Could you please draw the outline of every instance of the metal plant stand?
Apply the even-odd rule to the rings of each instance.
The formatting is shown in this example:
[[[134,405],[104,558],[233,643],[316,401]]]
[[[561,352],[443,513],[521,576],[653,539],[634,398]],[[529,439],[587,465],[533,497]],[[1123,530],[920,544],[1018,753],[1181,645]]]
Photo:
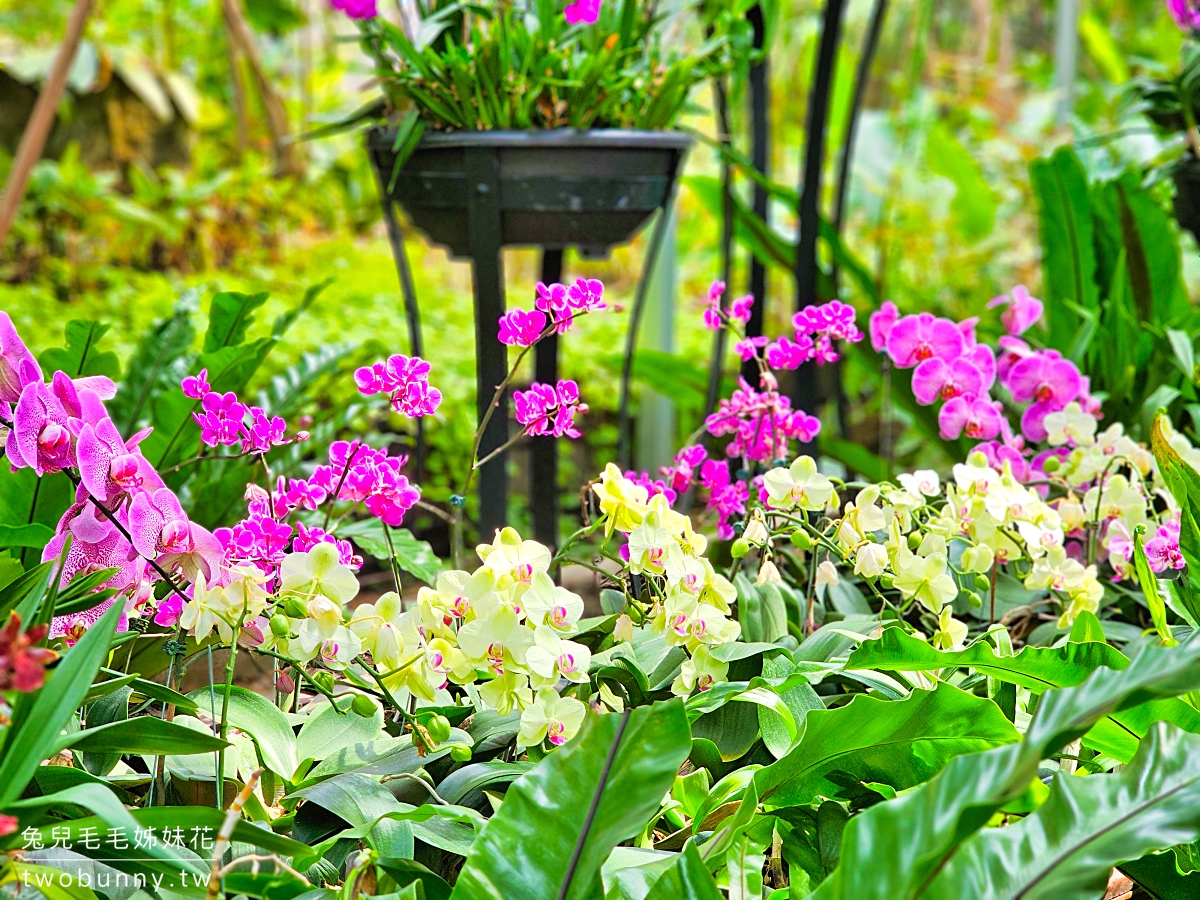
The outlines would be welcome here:
[[[366,145],[379,181],[383,210],[399,272],[412,348],[422,347],[418,306],[404,249],[402,227],[393,205],[402,205],[414,225],[431,240],[472,263],[477,371],[477,410],[480,420],[508,369],[507,348],[498,342],[498,321],[506,309],[502,251],[505,246],[541,246],[543,282],[562,281],[563,251],[572,246],[589,255],[605,253],[628,240],[655,212],[667,209],[672,202],[677,176],[692,139],[681,133],[607,130],[575,131],[456,133],[426,136],[400,169],[395,170],[394,131],[381,128],[368,133]],[[557,447],[553,438],[538,437],[532,447],[531,505],[536,540],[556,546],[558,510]],[[500,454],[479,472],[479,530],[484,539],[507,521],[508,490],[507,454]],[[653,268],[667,216],[660,214],[651,239],[630,318],[627,353],[634,348],[648,274]],[[490,420],[479,447],[481,458],[506,443],[509,428],[506,395]],[[553,383],[558,377],[558,337],[544,340],[535,351],[536,380]],[[630,366],[627,358],[621,391],[621,445],[628,448]]]

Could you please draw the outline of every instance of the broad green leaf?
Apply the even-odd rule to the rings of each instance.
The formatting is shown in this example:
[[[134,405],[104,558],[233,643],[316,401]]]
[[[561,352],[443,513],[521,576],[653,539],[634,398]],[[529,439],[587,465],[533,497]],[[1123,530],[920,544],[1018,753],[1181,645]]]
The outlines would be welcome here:
[[[285,714],[266,698],[252,691],[234,685],[230,692],[228,711],[228,724],[252,736],[267,768],[286,779],[292,778],[299,764],[295,736]],[[207,714],[211,715],[209,691],[206,687],[192,692],[187,696]],[[219,720],[223,700],[223,687],[215,696],[215,713]]]
[[[134,353],[128,362],[127,371],[116,395],[107,405],[110,415],[117,424],[122,434],[131,435],[145,418],[153,399],[165,391],[179,391],[178,372],[175,368],[191,350],[195,337],[192,316],[196,307],[195,299],[198,292],[190,289],[181,296],[170,316],[158,321],[143,334]]]
[[[56,371],[62,371],[72,378],[100,375],[115,379],[119,374],[119,359],[113,351],[102,351],[98,349],[99,342],[110,329],[109,325],[96,321],[71,320],[65,326],[66,348],[45,349],[37,358],[47,376]]]
[[[772,584],[758,586],[740,573],[734,580],[737,591],[737,618],[742,627],[742,640],[753,643],[762,642],[771,643],[787,635],[787,611],[783,596],[777,586]]]
[[[877,782],[902,790],[923,782],[940,770],[950,758],[1017,741],[1018,733],[994,703],[941,682],[933,691],[915,691],[905,700],[892,701],[861,694],[840,708],[808,712],[801,742],[786,755],[754,776],[758,794],[766,810],[805,805],[818,796],[833,798],[843,797],[846,789],[864,782]]]
[[[28,702],[27,713],[22,721],[9,727],[4,745],[0,753],[0,806],[20,796],[36,768],[53,753],[61,732],[70,720],[90,688],[101,664],[108,654],[110,642],[123,609],[122,604],[114,604],[64,655],[42,688],[29,701],[26,694],[18,704]]]
[[[89,730],[101,726],[128,719],[130,698],[133,691],[125,684],[93,701],[86,711],[86,722]],[[120,761],[122,750],[118,748],[114,751],[90,752],[84,751],[81,760],[84,768],[89,772],[96,775],[107,775]],[[85,702],[95,693],[97,686],[93,686]],[[78,737],[86,732],[78,732],[68,738],[72,739]],[[131,681],[134,676],[125,676]]]
[[[438,574],[445,568],[441,560],[434,554],[430,543],[416,539],[409,530],[404,528],[393,528],[390,533],[397,563],[401,569],[413,575],[426,584],[435,586]],[[382,522],[377,519],[371,518],[339,526],[337,536],[344,539],[350,539],[364,551],[377,559],[386,561],[390,556]]]
[[[1030,164],[1030,177],[1038,203],[1040,236],[1043,253],[1043,268],[1051,346],[1067,348],[1074,334],[1080,316],[1070,309],[1094,310],[1099,304],[1091,207],[1086,172],[1072,149],[1064,146],[1046,159],[1036,160]]]
[[[998,198],[986,179],[981,164],[965,148],[948,125],[943,120],[929,130],[926,157],[930,171],[948,179],[955,185],[956,191],[950,207],[952,217],[963,237],[970,242],[978,241],[990,234],[994,227]]]
[[[223,348],[240,345],[245,342],[247,328],[253,319],[253,312],[265,303],[269,295],[266,291],[251,295],[234,292],[222,292],[213,296],[210,306],[208,327],[204,339],[203,352],[207,354]]]
[[[72,748],[78,751],[93,753],[184,755],[214,752],[231,745],[217,737],[152,716],[137,716],[77,732],[63,737],[58,744],[60,749]]]
[[[965,897],[1090,900],[1102,895],[1114,865],[1200,837],[1200,739],[1160,722],[1153,727],[1133,761],[1119,773],[1076,777],[1059,773],[1052,784],[1048,799],[1032,814],[1008,827],[985,829],[966,841],[923,895],[930,900],[955,900]]]
[[[1025,688],[1035,693],[1078,684],[1099,667],[1120,670],[1130,665],[1128,659],[1111,646],[1094,641],[1069,643],[1057,648],[1026,647],[1014,656],[999,656],[987,642],[979,641],[962,651],[940,651],[897,628],[889,628],[879,639],[865,642],[853,653],[846,667],[896,671],[927,671],[952,667],[968,667],[989,677]],[[1085,744],[1127,762],[1136,751],[1138,742],[1153,721],[1166,720],[1190,732],[1200,733],[1200,713],[1178,698],[1157,699],[1135,708],[1116,711],[1100,720],[1084,739]]]
[[[508,784],[525,774],[534,766],[531,762],[505,762],[501,760],[490,760],[482,763],[472,763],[454,771],[438,784],[438,794],[449,803],[461,803],[470,793],[498,784]]]
[[[448,754],[450,750],[449,743],[457,741],[470,744],[470,736],[465,732],[452,728],[450,741],[420,756],[412,742],[411,735],[385,738],[346,746],[329,755],[305,775],[304,781],[295,786],[302,788],[330,776],[351,772],[367,775],[389,776],[413,771]]]
[[[301,799],[306,801],[298,814],[298,821],[317,808],[326,810],[353,827],[370,826],[369,833],[364,833],[368,841],[384,856],[410,857],[412,853],[413,830],[409,824],[383,818],[390,813],[400,811],[404,808],[385,786],[367,776],[353,773],[338,776],[292,793],[285,799],[289,802]]]
[[[1078,686],[1048,691],[1043,695],[1022,742],[956,758],[929,781],[897,799],[877,804],[850,820],[843,836],[840,865],[812,896],[816,900],[910,900],[916,898],[969,837],[980,829],[996,811],[1025,792],[1036,776],[1040,762],[1086,732],[1103,717],[1157,698],[1174,696],[1200,687],[1200,641],[1193,640],[1174,648],[1147,647],[1123,671],[1100,667]]]
[[[599,889],[599,869],[616,844],[637,834],[658,809],[690,747],[690,732],[681,702],[673,701],[607,715],[590,715],[577,736],[511,785],[500,809],[476,839],[452,894],[456,900],[499,900],[514,897],[592,898]]]
[[[86,809],[113,827],[127,827],[132,832],[136,822],[122,803],[109,787],[98,783],[84,783],[48,795],[7,802],[2,808],[9,814],[15,814],[22,819],[25,813],[43,811],[58,806],[77,806]]]
[[[296,755],[299,760],[321,760],[345,748],[371,741],[380,736],[383,723],[383,710],[372,701],[374,713],[367,718],[351,710],[352,698],[348,697],[339,701],[336,709],[332,703],[324,705],[314,713],[309,714],[296,739]]]
[[[653,885],[650,891],[646,896],[646,900],[721,900],[722,896],[696,848],[693,842],[689,841],[679,855]]]

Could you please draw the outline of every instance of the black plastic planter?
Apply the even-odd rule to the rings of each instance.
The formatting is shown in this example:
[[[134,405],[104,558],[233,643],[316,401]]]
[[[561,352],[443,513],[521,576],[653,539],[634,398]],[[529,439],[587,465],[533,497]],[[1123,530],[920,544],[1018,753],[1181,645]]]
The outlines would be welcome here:
[[[447,247],[455,257],[471,257],[470,208],[481,188],[490,189],[493,176],[499,184],[500,238],[502,246],[537,246],[547,249],[579,248],[585,252],[601,252],[628,241],[654,211],[665,204],[692,138],[679,132],[644,132],[623,130],[453,133],[426,136],[399,171],[395,173],[394,131],[378,128],[368,136],[372,155],[390,187],[390,196],[406,210],[414,225],[433,242]],[[485,160],[490,172],[478,169]]]
[[[434,243],[447,247],[453,256],[471,259],[473,269],[478,411],[481,418],[507,371],[506,349],[497,342],[498,321],[505,309],[502,247],[535,246],[543,249],[543,281],[561,280],[562,250],[574,246],[587,255],[598,255],[630,240],[655,211],[669,206],[691,138],[683,133],[616,130],[452,133],[425,136],[403,165],[397,167],[394,129],[378,128],[367,133],[367,146],[384,196],[384,210],[406,297],[413,347],[421,346],[416,308],[392,201],[403,207],[414,225]],[[553,438],[537,438],[532,450],[534,537],[550,546],[557,543],[557,465]],[[479,470],[479,532],[484,541],[507,520],[506,458],[502,454]],[[480,443],[481,457],[508,439],[507,399],[502,398]],[[658,227],[651,240],[630,319],[630,335],[635,336],[648,276],[661,243],[663,227]],[[552,382],[557,374],[557,338],[544,340],[536,350],[537,379]]]

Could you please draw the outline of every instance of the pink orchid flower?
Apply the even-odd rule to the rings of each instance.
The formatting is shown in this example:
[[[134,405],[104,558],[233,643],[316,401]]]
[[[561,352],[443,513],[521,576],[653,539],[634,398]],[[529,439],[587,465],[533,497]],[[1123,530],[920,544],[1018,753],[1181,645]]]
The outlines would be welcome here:
[[[601,0],[576,0],[566,6],[564,10],[564,17],[569,24],[594,24],[598,19],[601,4]]]
[[[40,383],[43,379],[41,370],[35,358],[22,341],[7,313],[0,311],[0,402],[12,403],[17,402],[25,386],[30,383]]]
[[[149,491],[161,486],[161,479],[141,454],[132,452],[132,447],[121,438],[112,419],[105,417],[94,425],[85,423],[80,431],[77,446],[78,466],[82,484],[95,499],[108,505],[113,498],[132,494],[136,489],[144,487]],[[134,447],[149,432],[141,432],[131,439]]]
[[[886,301],[881,306],[879,310],[871,315],[869,319],[869,332],[871,344],[874,350],[881,353],[885,351],[889,334],[899,317],[898,307],[891,301]]]
[[[964,434],[968,437],[979,440],[990,440],[1000,433],[1002,417],[996,407],[996,403],[986,396],[961,395],[948,401],[939,412],[938,421],[941,436],[945,439],[955,439]]]
[[[922,362],[915,369],[912,378],[912,387],[915,398],[921,405],[929,405],[938,400],[948,400],[967,394],[977,396],[985,393],[984,378],[981,372],[963,356],[948,363],[939,357],[933,357]]]
[[[1166,5],[1171,16],[1179,28],[1186,31],[1200,31],[1200,5],[1194,0],[1167,0]]]
[[[152,492],[142,491],[135,496],[129,508],[129,528],[135,550],[144,558],[153,559],[167,571],[183,570],[189,581],[194,581],[197,573],[202,573],[211,581],[212,573],[222,560],[225,551],[219,541],[206,530],[190,522],[177,497],[170,488],[162,487]]]
[[[948,319],[936,317],[928,312],[902,317],[891,329],[888,335],[886,349],[895,364],[901,368],[911,368],[928,359],[938,357],[948,362],[960,357],[964,350],[964,339],[956,323]]]
[[[1044,305],[1042,301],[1032,296],[1024,285],[1019,285],[1012,290],[1011,295],[1001,295],[996,297],[987,304],[988,308],[1006,306],[1000,317],[1002,323],[1011,336],[1021,335],[1041,319],[1044,312]]]

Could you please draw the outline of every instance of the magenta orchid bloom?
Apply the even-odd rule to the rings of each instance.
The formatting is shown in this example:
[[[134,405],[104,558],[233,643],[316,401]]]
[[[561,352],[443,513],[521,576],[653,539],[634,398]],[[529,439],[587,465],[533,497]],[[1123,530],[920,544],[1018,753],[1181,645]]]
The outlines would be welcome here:
[[[967,394],[978,396],[985,393],[984,375],[963,356],[948,363],[939,357],[933,357],[919,364],[914,371],[912,378],[912,387],[915,398],[921,405],[929,405],[938,400],[948,400]]]
[[[165,627],[176,627],[183,610],[183,599],[173,593],[165,597],[159,605],[153,620],[155,624]]]
[[[395,354],[383,362],[355,370],[354,379],[361,393],[368,396],[380,393],[387,394],[394,410],[411,418],[433,414],[441,403],[442,393],[427,382],[432,365],[421,358]]]
[[[25,386],[31,383],[41,383],[43,379],[42,372],[35,358],[22,341],[7,313],[0,311],[0,402],[9,403],[17,402]]]
[[[1153,537],[1146,541],[1144,548],[1151,570],[1158,574],[1168,569],[1179,570],[1186,566],[1179,544],[1181,527],[1178,521],[1171,521],[1160,526]]]
[[[200,400],[211,391],[211,386],[207,379],[207,369],[203,368],[196,376],[185,376],[181,382],[181,389],[184,396],[190,399]]]
[[[869,332],[871,344],[874,350],[881,353],[885,351],[889,334],[899,318],[899,310],[892,301],[886,301],[881,305],[880,309],[871,315],[869,319]]]
[[[798,339],[794,342],[787,337],[783,336],[767,345],[764,352],[764,359],[769,368],[776,370],[792,370],[796,369],[816,356],[815,346],[811,338],[806,335],[798,335]]]
[[[1060,409],[1077,396],[1081,387],[1081,375],[1074,363],[1057,355],[1054,351],[1041,351],[1017,361],[1008,371],[1004,383],[1017,403],[1033,402],[1057,405]]]
[[[941,436],[945,439],[955,439],[964,434],[970,438],[978,440],[990,440],[998,435],[1001,429],[1001,416],[994,401],[986,396],[961,395],[949,400],[939,412],[938,421]]]
[[[501,343],[511,346],[528,347],[535,343],[546,329],[547,319],[546,314],[540,310],[526,312],[518,309],[510,311],[500,317],[498,338]]]
[[[746,295],[732,302],[729,309],[729,315],[732,320],[744,325],[750,321],[755,298],[751,295]]]
[[[886,349],[895,364],[901,368],[911,368],[928,359],[938,357],[948,362],[960,357],[965,349],[963,336],[956,323],[947,319],[936,317],[929,312],[902,317],[891,329],[888,335]]]
[[[1200,31],[1200,5],[1194,0],[1167,0],[1166,5],[1171,16],[1180,29],[1191,32]]]
[[[570,24],[594,24],[598,19],[601,4],[601,0],[575,0],[564,8],[564,18]]]
[[[516,419],[529,435],[551,435],[561,437],[580,438],[582,434],[575,425],[574,419],[577,414],[585,414],[589,407],[581,402],[577,383],[572,380],[559,380],[556,386],[534,382],[528,391],[514,393],[514,406]]]
[[[344,13],[349,18],[355,20],[363,20],[377,17],[377,5],[376,0],[331,0],[331,5]]]
[[[985,344],[976,344],[967,350],[962,358],[973,366],[981,375],[983,379],[983,385],[980,393],[987,393],[995,383],[997,375],[997,362],[994,352],[991,347]]]
[[[988,308],[1006,306],[1000,317],[1002,323],[1009,334],[1015,336],[1021,335],[1041,319],[1044,312],[1044,305],[1042,301],[1032,296],[1024,285],[1019,285],[1012,290],[1011,295],[1002,295],[995,298],[987,304]]]

